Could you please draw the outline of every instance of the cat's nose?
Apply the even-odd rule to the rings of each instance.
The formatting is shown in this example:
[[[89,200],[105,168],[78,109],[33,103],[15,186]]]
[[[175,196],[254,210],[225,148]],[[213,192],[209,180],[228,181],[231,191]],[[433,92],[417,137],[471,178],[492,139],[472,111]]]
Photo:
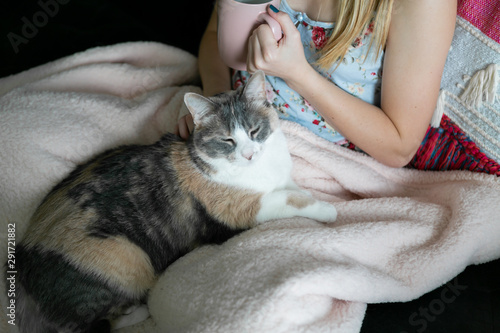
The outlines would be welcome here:
[[[256,148],[254,144],[251,144],[244,146],[241,151],[241,156],[248,160],[249,161],[250,161],[257,155],[255,155],[258,151],[257,146]]]
[[[242,156],[245,158],[250,161],[252,158],[254,154],[254,152],[252,151],[248,151],[250,152],[244,152],[243,151]]]

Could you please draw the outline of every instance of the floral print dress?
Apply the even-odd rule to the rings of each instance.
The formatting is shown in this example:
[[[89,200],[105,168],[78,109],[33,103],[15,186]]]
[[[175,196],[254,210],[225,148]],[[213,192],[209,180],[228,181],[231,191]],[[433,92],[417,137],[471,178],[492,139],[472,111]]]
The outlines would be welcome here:
[[[370,43],[373,29],[373,24],[369,25],[362,35],[355,40],[339,67],[335,70],[337,63],[327,70],[322,69],[314,64],[319,58],[318,51],[324,47],[334,28],[334,23],[328,23],[311,20],[306,14],[292,10],[286,0],[281,0],[280,10],[286,12],[295,24],[300,33],[306,58],[316,69],[320,73],[342,89],[367,102],[378,106],[380,102],[380,93],[383,52],[377,59],[370,53],[367,58],[367,49]],[[346,140],[341,134],[325,122],[324,118],[299,94],[293,90],[280,78],[267,75],[267,92],[269,101],[274,105],[279,112],[281,118],[296,122],[307,128],[316,134],[330,141],[340,144],[346,144]],[[232,78],[233,89],[237,88],[246,82],[250,74],[244,71],[235,71]]]

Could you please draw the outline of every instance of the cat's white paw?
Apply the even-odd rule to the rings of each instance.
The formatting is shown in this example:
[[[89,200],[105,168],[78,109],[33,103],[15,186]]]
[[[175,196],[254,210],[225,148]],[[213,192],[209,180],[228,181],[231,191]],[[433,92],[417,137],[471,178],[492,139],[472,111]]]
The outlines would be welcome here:
[[[317,208],[314,219],[315,219],[322,222],[335,222],[337,217],[337,211],[334,205],[330,203],[322,201],[317,201],[315,205],[317,206]]]
[[[148,308],[146,305],[141,305],[139,306],[133,306],[126,310],[124,314],[112,321],[112,330],[116,330],[121,328],[134,325],[145,320],[150,316]]]
[[[335,207],[331,204],[327,202],[321,201],[315,201],[315,202],[305,207],[300,210],[300,216],[306,217],[320,222],[334,222],[337,217],[337,211]]]

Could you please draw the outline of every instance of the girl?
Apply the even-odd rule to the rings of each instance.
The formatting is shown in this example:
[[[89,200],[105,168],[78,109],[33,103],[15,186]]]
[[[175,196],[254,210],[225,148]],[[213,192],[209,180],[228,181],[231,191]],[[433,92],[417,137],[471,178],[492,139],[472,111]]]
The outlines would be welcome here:
[[[424,151],[423,141],[436,105],[443,70],[454,32],[457,4],[457,0],[282,0],[279,8],[269,8],[268,13],[280,23],[284,37],[277,43],[269,27],[264,23],[254,31],[248,42],[247,71],[235,71],[231,79],[229,68],[221,62],[217,48],[217,14],[215,9],[200,45],[199,62],[204,94],[212,95],[244,84],[251,73],[261,69],[267,74],[268,98],[281,113],[281,117],[298,122],[327,140],[350,147],[356,147],[388,166],[401,167],[409,163],[420,168],[465,168],[500,174],[496,161],[488,160],[489,169],[484,167],[485,155],[476,149],[461,149],[460,163],[426,163],[432,152]],[[182,118],[178,125],[178,133],[185,139],[192,127],[191,118]],[[446,148],[449,144],[442,141],[441,146]]]

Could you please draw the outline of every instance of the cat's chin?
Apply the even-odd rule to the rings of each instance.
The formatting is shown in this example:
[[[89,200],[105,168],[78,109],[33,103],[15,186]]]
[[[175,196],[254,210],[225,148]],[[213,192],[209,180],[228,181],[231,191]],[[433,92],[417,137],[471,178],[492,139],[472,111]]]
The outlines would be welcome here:
[[[256,159],[249,160],[245,159],[240,159],[232,163],[238,167],[249,167],[256,163]]]
[[[256,154],[253,158],[249,160],[243,157],[237,158],[238,159],[229,160],[224,158],[216,159],[211,159],[209,162],[210,165],[216,169],[214,170],[224,171],[224,173],[229,173],[233,172],[240,173],[244,169],[249,168],[257,164],[257,163],[260,158],[260,154]]]

